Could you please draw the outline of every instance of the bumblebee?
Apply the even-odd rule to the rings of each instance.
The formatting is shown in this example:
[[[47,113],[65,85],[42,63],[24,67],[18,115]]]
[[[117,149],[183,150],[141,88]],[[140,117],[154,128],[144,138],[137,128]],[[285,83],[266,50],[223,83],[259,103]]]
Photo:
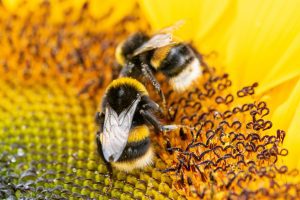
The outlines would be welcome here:
[[[162,131],[170,131],[179,127],[176,125],[162,125],[155,114],[161,112],[160,107],[152,100],[151,100],[145,87],[142,83],[135,79],[128,77],[121,77],[111,82],[107,88],[104,96],[102,100],[102,112],[97,112],[96,117],[96,122],[100,129],[97,131],[96,140],[98,152],[107,166],[111,175],[112,172],[112,166],[123,171],[130,171],[136,168],[141,168],[152,163],[154,153],[150,140],[150,130],[149,125],[152,125],[157,132]]]
[[[181,92],[187,89],[202,73],[201,66],[203,63],[200,54],[195,51],[188,43],[179,42],[173,39],[172,32],[178,28],[183,23],[180,21],[173,26],[165,28],[152,36],[149,36],[141,32],[137,32],[118,45],[115,52],[115,56],[118,63],[123,67],[120,76],[129,76],[140,80],[144,77],[148,78],[164,100],[164,96],[159,84],[152,73],[161,72],[168,78],[170,84],[176,92]]]

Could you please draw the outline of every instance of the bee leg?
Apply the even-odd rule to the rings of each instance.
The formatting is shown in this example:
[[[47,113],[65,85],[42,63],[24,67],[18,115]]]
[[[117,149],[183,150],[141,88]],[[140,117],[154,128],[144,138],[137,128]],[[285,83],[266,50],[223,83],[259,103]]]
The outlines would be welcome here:
[[[157,133],[162,132],[166,132],[174,130],[180,128],[180,125],[162,125],[159,121],[152,113],[147,110],[145,110],[141,109],[140,112],[141,115],[143,116],[145,120],[151,124],[155,128],[155,132]]]
[[[95,121],[98,126],[99,124],[99,131],[100,133],[103,132],[103,127],[105,116],[103,112],[97,112],[95,116]]]
[[[152,113],[147,110],[142,109],[139,111],[141,115],[142,115],[144,119],[154,127],[155,131],[158,134],[159,133],[161,129],[161,125],[159,121]]]
[[[142,72],[146,78],[147,77],[150,80],[151,84],[152,84],[162,100],[162,104],[164,113],[165,116],[167,113],[166,104],[166,100],[163,92],[159,83],[156,79],[148,65],[144,63],[142,63]]]
[[[159,121],[152,113],[147,110],[140,109],[140,113],[144,118],[144,119],[152,125],[155,129],[156,133],[163,132],[167,132],[175,130],[181,128],[186,128],[190,130],[194,130],[194,128],[186,125],[178,125],[174,124],[166,125],[162,125]]]
[[[136,69],[134,64],[130,62],[127,62],[125,66],[121,67],[121,70],[119,74],[119,78],[122,77],[129,77],[127,76],[131,77],[133,75],[133,71]]]
[[[112,178],[113,173],[112,172],[112,167],[110,163],[106,161],[103,154],[101,141],[100,138],[100,134],[102,134],[101,132],[97,131],[96,138],[97,149],[98,153],[106,166],[109,173],[109,177]]]
[[[142,101],[144,102],[142,106],[142,108],[146,110],[150,109],[154,111],[159,113],[160,115],[164,116],[163,109],[162,111],[161,107],[148,96],[146,96],[146,95],[142,97]]]
[[[108,171],[110,181],[109,187],[107,192],[108,192],[112,189],[113,185],[113,172],[111,164],[105,160],[102,149],[102,143],[101,145],[100,135],[102,134],[103,130],[103,126],[105,118],[105,116],[103,112],[97,112],[95,118],[96,124],[99,125],[99,131],[97,131],[96,135],[96,139],[97,149],[98,153],[103,161]]]

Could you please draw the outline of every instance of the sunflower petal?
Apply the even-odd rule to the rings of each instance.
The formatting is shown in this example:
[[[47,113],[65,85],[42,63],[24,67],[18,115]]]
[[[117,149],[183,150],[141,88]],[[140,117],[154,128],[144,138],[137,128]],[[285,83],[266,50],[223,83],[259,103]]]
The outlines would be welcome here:
[[[300,151],[299,146],[300,136],[299,132],[300,112],[300,101],[298,101],[297,107],[293,108],[294,110],[294,115],[290,124],[291,124],[288,130],[288,133],[286,141],[285,140],[285,145],[288,146],[289,154],[287,158],[287,163],[285,163],[289,166],[294,167],[299,169],[300,165],[299,156]],[[298,89],[298,97],[299,95],[299,87]]]
[[[162,27],[170,25],[179,20],[185,20],[186,24],[178,31],[178,35],[179,35],[184,39],[188,39],[195,38],[195,35],[199,35],[200,38],[204,37],[209,31],[215,25],[217,21],[221,19],[222,15],[226,9],[230,4],[230,2],[224,1],[218,1],[214,4],[207,0],[203,1],[189,1],[189,3],[184,3],[180,0],[170,1],[172,0],[160,1],[156,0],[152,1],[146,0],[140,0],[139,3],[146,16],[146,17],[155,30],[159,29]]]
[[[275,111],[272,117],[272,120],[274,124],[276,129],[282,129],[287,130],[287,135],[284,144],[288,148],[289,152],[287,159],[287,164],[292,167],[300,167],[300,163],[298,157],[300,152],[299,145],[300,137],[299,133],[300,111],[300,79],[298,78],[295,85],[292,89],[289,96],[287,93],[287,100],[280,104]]]

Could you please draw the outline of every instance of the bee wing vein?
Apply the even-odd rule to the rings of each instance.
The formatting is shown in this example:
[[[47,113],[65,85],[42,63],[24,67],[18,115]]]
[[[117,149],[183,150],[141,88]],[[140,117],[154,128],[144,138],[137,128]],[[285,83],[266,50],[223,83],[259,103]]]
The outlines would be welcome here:
[[[102,147],[104,158],[108,161],[117,161],[121,155],[126,146],[131,126],[134,114],[137,106],[140,100],[140,99],[139,95],[136,100],[132,102],[132,104],[118,115],[109,105],[109,104],[106,106],[104,126],[105,128],[103,134],[103,142]]]

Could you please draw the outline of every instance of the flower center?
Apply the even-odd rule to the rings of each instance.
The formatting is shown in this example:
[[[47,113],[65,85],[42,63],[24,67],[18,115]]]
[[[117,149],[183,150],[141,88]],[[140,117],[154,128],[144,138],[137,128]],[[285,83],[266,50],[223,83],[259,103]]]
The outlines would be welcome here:
[[[219,198],[239,196],[253,197],[262,191],[269,191],[259,195],[280,197],[282,193],[287,188],[281,180],[282,175],[288,177],[289,172],[286,166],[278,163],[280,157],[287,155],[288,151],[282,145],[285,135],[284,130],[272,130],[272,122],[268,120],[269,109],[265,101],[260,101],[255,95],[255,89],[258,85],[257,83],[244,87],[234,93],[231,88],[232,83],[228,74],[221,74],[211,67],[204,67],[203,76],[188,90],[183,95],[170,90],[168,85],[164,83],[164,89],[170,110],[169,117],[175,123],[195,127],[195,131],[183,128],[176,132],[157,137],[158,144],[163,151],[158,152],[160,156],[166,163],[168,167],[162,171],[172,174],[176,184],[176,188],[183,193],[188,193],[192,196],[201,198],[206,197]],[[270,188],[273,183],[283,188],[279,191],[277,187]],[[297,170],[293,172],[298,174]]]

